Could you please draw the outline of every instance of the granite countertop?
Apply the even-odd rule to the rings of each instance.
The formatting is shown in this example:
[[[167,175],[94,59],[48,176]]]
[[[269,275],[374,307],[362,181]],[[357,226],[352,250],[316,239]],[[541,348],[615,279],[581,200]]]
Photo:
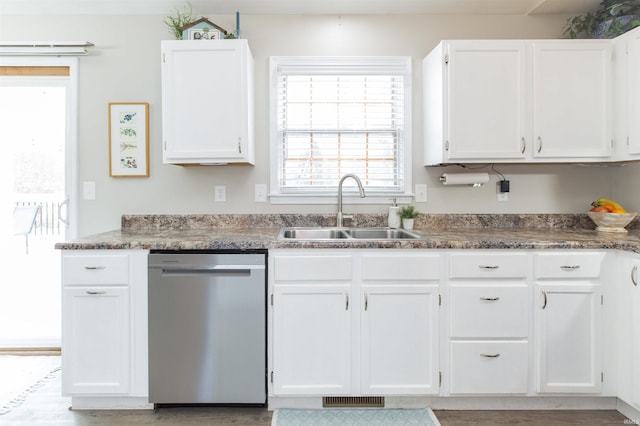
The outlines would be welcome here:
[[[64,250],[93,249],[202,250],[254,250],[280,248],[421,248],[444,249],[616,249],[640,253],[640,223],[637,219],[628,226],[629,233],[607,233],[595,231],[595,227],[586,214],[562,215],[423,215],[418,218],[413,232],[424,238],[420,240],[369,241],[364,240],[302,241],[282,241],[276,239],[280,229],[287,226],[334,226],[335,215],[279,215],[123,215],[121,229],[57,243],[55,248]],[[386,226],[386,215],[358,215],[353,226],[362,227],[373,227]]]

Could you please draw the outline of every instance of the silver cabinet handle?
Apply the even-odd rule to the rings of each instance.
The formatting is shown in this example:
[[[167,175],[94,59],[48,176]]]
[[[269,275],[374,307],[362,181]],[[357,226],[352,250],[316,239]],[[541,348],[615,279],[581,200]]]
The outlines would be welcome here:
[[[86,294],[93,295],[101,295],[106,294],[106,291],[86,291]]]
[[[480,355],[481,357],[490,358],[497,358],[501,355],[498,353],[491,354],[481,353]]]
[[[559,267],[561,268],[560,269],[567,271],[576,270],[580,268],[580,265],[563,265]]]
[[[540,153],[542,148],[542,140],[540,136],[538,136],[537,140],[538,144],[537,148],[537,152]]]
[[[632,268],[631,273],[631,280],[634,286],[638,286],[637,276],[638,266],[636,265]]]
[[[491,301],[491,302],[500,300],[500,297],[480,297],[480,300],[485,301]]]
[[[543,304],[542,309],[544,310],[546,308],[547,304],[547,295],[545,291],[542,292],[543,300]]]
[[[345,294],[346,298],[346,303],[345,310],[348,310],[349,308],[349,295],[347,294]]]
[[[524,154],[526,149],[526,141],[524,137],[522,137],[521,140],[521,147],[522,145],[521,153]]]
[[[107,268],[104,266],[85,266],[84,268],[87,270],[102,270]]]
[[[479,265],[479,268],[482,269],[490,270],[494,270],[499,268],[499,265]]]
[[[364,310],[367,311],[368,309],[368,296],[369,295],[365,294],[365,299]]]

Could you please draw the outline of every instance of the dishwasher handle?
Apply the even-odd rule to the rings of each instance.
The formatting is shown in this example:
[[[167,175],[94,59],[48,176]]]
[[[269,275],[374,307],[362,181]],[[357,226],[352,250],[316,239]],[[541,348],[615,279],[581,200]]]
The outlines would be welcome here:
[[[196,267],[160,267],[163,276],[183,276],[187,275],[191,276],[198,275],[223,276],[249,276],[252,270],[265,269],[261,266],[256,267],[252,265],[250,266],[245,266],[241,267],[235,266]]]

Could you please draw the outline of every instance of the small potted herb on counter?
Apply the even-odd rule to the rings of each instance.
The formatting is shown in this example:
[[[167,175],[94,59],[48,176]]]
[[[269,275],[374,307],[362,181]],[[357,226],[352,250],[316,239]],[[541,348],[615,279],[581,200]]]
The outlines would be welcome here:
[[[402,220],[402,224],[403,228],[408,230],[412,230],[414,225],[414,219],[421,214],[417,211],[416,211],[414,206],[410,205],[404,206],[400,209],[400,216]]]

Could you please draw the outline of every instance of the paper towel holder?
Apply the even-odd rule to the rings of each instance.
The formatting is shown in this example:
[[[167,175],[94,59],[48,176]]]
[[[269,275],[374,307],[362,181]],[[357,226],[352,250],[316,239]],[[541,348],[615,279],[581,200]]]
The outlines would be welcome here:
[[[466,185],[475,187],[479,187],[481,186],[489,181],[489,177],[488,173],[445,173],[440,177],[440,181],[445,185]]]

